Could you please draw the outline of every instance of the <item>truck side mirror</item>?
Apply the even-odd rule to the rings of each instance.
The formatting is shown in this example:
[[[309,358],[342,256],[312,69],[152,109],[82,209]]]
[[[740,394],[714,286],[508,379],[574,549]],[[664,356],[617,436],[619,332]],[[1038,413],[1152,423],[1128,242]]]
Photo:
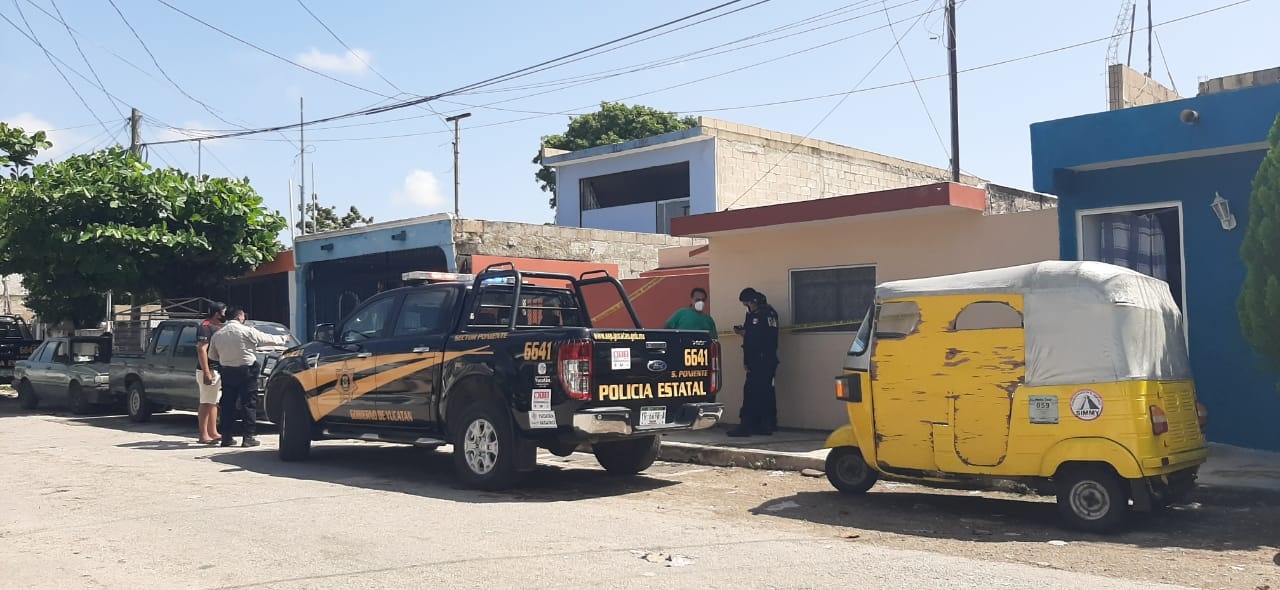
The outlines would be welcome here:
[[[332,344],[335,339],[335,324],[327,323],[325,324],[318,324],[315,329],[315,340],[325,343]]]

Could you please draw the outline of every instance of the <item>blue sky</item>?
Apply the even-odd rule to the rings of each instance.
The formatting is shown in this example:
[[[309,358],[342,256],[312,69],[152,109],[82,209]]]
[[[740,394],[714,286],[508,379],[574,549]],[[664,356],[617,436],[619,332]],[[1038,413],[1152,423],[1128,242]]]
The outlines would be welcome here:
[[[368,91],[360,90],[297,68],[206,28],[154,0],[115,0],[178,89],[164,77],[107,0],[20,0],[0,4],[0,13],[22,26],[24,15],[47,50],[90,79],[94,78],[64,26],[37,9],[61,12],[107,91],[145,112],[144,142],[185,137],[169,126],[193,129],[236,129],[218,118],[254,128],[298,121],[298,97],[305,97],[308,119],[373,106],[401,93],[427,95],[465,85],[677,18],[719,2],[562,0],[539,2],[415,2],[303,0],[358,56],[352,56],[294,0],[201,2],[169,0],[176,6],[248,42]],[[946,77],[852,94],[832,112],[840,97],[747,108],[740,107],[830,94],[946,74],[941,4],[932,0],[775,0],[708,22],[480,91],[431,103],[445,116],[470,110],[462,131],[462,216],[539,223],[553,219],[530,162],[542,136],[563,131],[571,113],[584,113],[603,100],[625,101],[804,135],[945,167],[949,142]],[[425,109],[411,108],[307,129],[307,177],[324,205],[355,206],[380,221],[452,210],[452,153],[449,126]],[[1106,41],[960,75],[962,169],[1003,184],[1030,188],[1029,123],[1106,109]],[[6,57],[0,119],[28,127],[55,128],[52,158],[128,140],[119,104],[69,70],[65,75],[115,136],[109,137],[37,47],[0,19],[0,49]],[[1106,37],[1113,29],[1121,1],[965,0],[958,11],[959,65],[962,70]],[[1273,67],[1280,48],[1273,24],[1280,21],[1280,1],[1256,0],[1157,28],[1153,77],[1191,97],[1200,79]],[[249,178],[270,206],[285,211],[289,180],[298,178],[297,130],[204,143],[203,170],[208,174]],[[808,24],[715,50],[721,52],[568,87],[549,83],[695,52],[814,17]],[[1229,4],[1235,0],[1155,0],[1155,23]],[[195,143],[153,147],[148,160],[196,171]],[[1133,40],[1133,67],[1146,70],[1147,40],[1145,28]],[[921,93],[937,126],[936,134],[917,93]],[[1145,27],[1146,2],[1140,2],[1138,26]]]

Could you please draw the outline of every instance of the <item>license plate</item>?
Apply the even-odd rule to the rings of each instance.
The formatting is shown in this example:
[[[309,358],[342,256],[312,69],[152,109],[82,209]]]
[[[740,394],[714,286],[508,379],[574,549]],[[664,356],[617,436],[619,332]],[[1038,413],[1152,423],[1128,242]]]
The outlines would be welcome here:
[[[639,426],[654,426],[666,424],[666,407],[662,406],[647,406],[640,409]]]

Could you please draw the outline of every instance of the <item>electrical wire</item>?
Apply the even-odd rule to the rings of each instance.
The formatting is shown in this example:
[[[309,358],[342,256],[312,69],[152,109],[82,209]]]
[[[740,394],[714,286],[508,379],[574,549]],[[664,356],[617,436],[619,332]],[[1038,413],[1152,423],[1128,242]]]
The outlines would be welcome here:
[[[103,120],[90,106],[75,86],[57,64],[53,55],[39,40],[24,13],[18,0],[13,0],[14,5],[20,17],[30,34],[27,38],[34,42],[41,50],[50,63],[84,107],[107,133],[112,133]],[[17,26],[5,16],[5,20]]]
[[[913,83],[914,88],[917,95],[928,120],[946,157],[950,159],[950,150],[943,139],[939,129],[934,119],[921,89],[919,83]],[[914,80],[915,75],[911,68],[909,61],[903,49],[900,44],[896,44],[897,52],[901,58],[905,69],[909,77]],[[896,36],[886,1],[885,6],[884,14],[889,23],[889,30],[891,34]]]
[[[64,27],[72,41],[77,51],[92,75],[98,86],[104,89],[104,95],[106,95],[110,104],[117,112],[121,119],[127,118],[123,111],[111,99],[110,95],[105,92],[105,86],[96,70],[85,54],[76,36],[62,14],[55,0],[49,0],[52,6],[57,15],[57,19]]]
[[[1157,47],[1159,51],[1173,90],[1175,94],[1178,94],[1176,84],[1164,51],[1158,33],[1153,30],[1153,35],[1156,41]]]
[[[930,9],[918,17],[901,35],[895,37],[893,45],[886,51],[880,57],[845,96],[843,96],[809,130],[799,141],[794,143],[791,147],[783,156],[773,163],[767,171],[753,182],[750,186],[723,210],[729,210],[746,196],[761,182],[771,174],[782,162],[786,160],[818,130],[845,102],[851,94],[859,88],[900,45],[902,41],[929,13],[933,12],[933,7],[937,6],[938,0],[935,0]]]

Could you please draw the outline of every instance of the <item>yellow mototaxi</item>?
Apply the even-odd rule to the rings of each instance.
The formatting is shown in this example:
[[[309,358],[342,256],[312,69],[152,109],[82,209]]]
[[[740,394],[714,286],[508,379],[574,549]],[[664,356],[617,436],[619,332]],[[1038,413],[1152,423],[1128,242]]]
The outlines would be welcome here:
[[[833,487],[850,494],[865,493],[880,479],[959,489],[1007,489],[1009,481],[1040,495],[1056,495],[1061,518],[1072,528],[1103,533],[1120,527],[1131,510],[1150,510],[1179,501],[1193,489],[1198,468],[1209,456],[1202,431],[1207,418],[1193,387],[1182,316],[1165,282],[1122,267],[1097,262],[1049,261],[1027,265],[930,278],[888,282],[877,287],[875,303],[860,326],[836,386],[836,397],[845,403],[850,423],[829,435],[826,474]]]

